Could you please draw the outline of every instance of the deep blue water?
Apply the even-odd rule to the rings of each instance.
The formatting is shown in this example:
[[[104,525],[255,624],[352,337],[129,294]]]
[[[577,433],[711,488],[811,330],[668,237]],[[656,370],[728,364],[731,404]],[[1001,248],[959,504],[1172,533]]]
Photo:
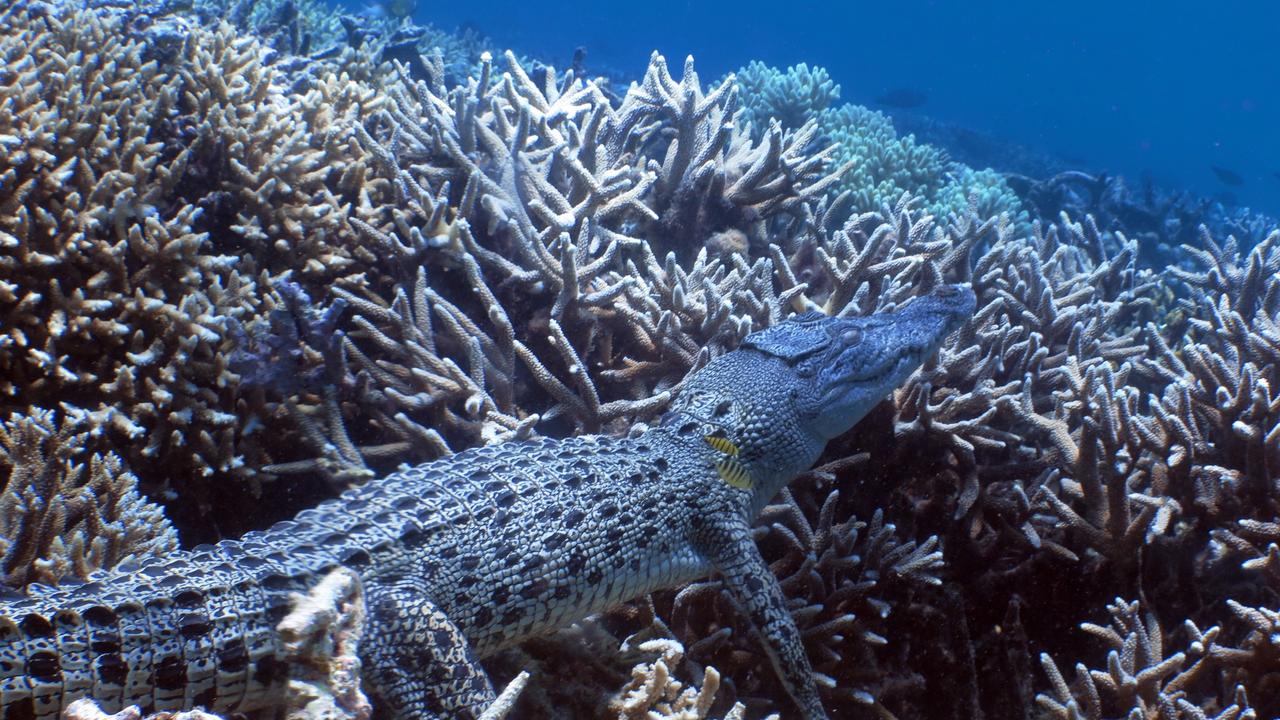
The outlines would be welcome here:
[[[704,79],[712,79],[756,59],[781,67],[803,61],[824,66],[843,87],[843,100],[868,104],[892,88],[913,88],[929,97],[920,112],[1056,154],[1074,165],[1139,177],[1148,172],[1158,183],[1206,195],[1233,194],[1241,203],[1275,215],[1280,208],[1280,77],[1280,2],[1166,0],[1160,3],[1077,0],[1069,3],[935,0],[736,2],[522,2],[495,0],[442,3],[420,0],[415,19],[449,29],[470,23],[499,43],[567,65],[575,46],[587,48],[589,70],[609,68],[638,79],[655,47],[675,63],[692,53]],[[1210,170],[1214,164],[1240,174],[1245,184],[1228,188]]]

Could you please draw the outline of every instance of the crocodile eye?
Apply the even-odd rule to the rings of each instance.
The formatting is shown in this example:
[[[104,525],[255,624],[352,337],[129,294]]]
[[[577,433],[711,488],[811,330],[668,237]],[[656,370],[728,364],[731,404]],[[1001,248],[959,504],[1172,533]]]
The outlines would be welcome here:
[[[860,342],[862,338],[862,331],[857,328],[850,328],[842,333],[841,338],[842,343],[846,346],[853,346]]]

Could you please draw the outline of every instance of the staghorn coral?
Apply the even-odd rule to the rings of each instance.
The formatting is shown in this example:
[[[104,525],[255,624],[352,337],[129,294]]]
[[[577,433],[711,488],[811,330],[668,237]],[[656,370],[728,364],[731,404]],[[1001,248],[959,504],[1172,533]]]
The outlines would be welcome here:
[[[21,423],[36,423],[34,406],[113,407],[93,432],[75,432],[79,473],[107,468],[110,448],[120,457],[117,478],[134,472],[145,489],[176,492],[174,506],[197,533],[234,532],[247,521],[207,501],[213,495],[249,494],[223,479],[306,472],[262,492],[305,488],[317,475],[341,484],[402,461],[540,432],[624,431],[657,414],[688,370],[794,310],[819,309],[833,314],[883,310],[942,281],[972,281],[982,302],[977,319],[851,435],[833,442],[824,469],[779,500],[762,519],[758,538],[785,582],[833,708],[871,708],[897,717],[1028,717],[1086,707],[1089,682],[1125,716],[1148,687],[1167,694],[1138,711],[1244,718],[1279,714],[1276,602],[1280,602],[1280,508],[1276,507],[1278,291],[1275,236],[1219,241],[1205,232],[1164,275],[1152,275],[1146,235],[1063,214],[1024,224],[993,174],[959,168],[886,124],[843,108],[823,114],[837,128],[758,126],[756,138],[734,123],[742,98],[733,86],[702,87],[690,66],[678,82],[658,57],[640,82],[619,98],[577,72],[530,71],[511,55],[502,72],[488,58],[466,76],[445,56],[420,59],[376,91],[378,41],[309,63],[295,73],[226,29],[186,28],[178,45],[91,14],[34,23],[19,9],[5,10],[0,75],[0,389]],[[740,620],[711,582],[657,596],[602,617],[590,641],[538,642],[523,647],[508,678],[525,664],[562,665],[576,658],[574,687],[593,702],[627,685],[637,664],[636,711],[723,713],[740,700],[748,715],[778,709],[779,696]],[[1081,620],[1097,619],[1115,596],[1141,597],[1148,614],[1116,605],[1115,662],[1070,684],[1036,657],[1099,659]],[[655,609],[687,649],[683,662],[618,655],[616,639],[647,625],[643,608]],[[85,570],[111,559],[88,540],[78,567],[58,548],[42,567]],[[550,713],[580,706],[534,702],[553,695],[554,674],[532,679],[521,700]],[[703,705],[711,667],[719,704]],[[325,73],[348,62],[356,81]],[[85,73],[81,57],[96,57],[104,70]],[[1185,648],[1181,666],[1157,648]],[[47,443],[67,426],[42,424]]]
[[[1065,168],[1059,165],[1036,172],[1026,169],[1005,174],[1005,179],[1029,211],[1041,217],[1053,217],[1064,211],[1078,217],[1092,215],[1099,226],[1107,230],[1120,231],[1139,241],[1142,259],[1154,267],[1176,265],[1188,269],[1189,255],[1178,250],[1184,245],[1198,245],[1201,241],[1201,226],[1207,227],[1213,237],[1224,238],[1232,235],[1243,248],[1250,248],[1265,239],[1277,224],[1276,219],[1248,208],[1226,206],[1219,200],[1161,187],[1147,176],[1135,182],[1122,176],[1103,173],[1094,174]],[[997,164],[1005,170],[1013,169],[1006,164]]]
[[[262,490],[251,483],[213,498],[215,478],[256,478],[273,460],[266,436],[272,428],[282,437],[298,430],[274,399],[242,385],[228,365],[229,328],[261,324],[284,299],[270,291],[270,278],[284,273],[319,286],[339,277],[362,278],[365,270],[345,216],[354,199],[369,192],[365,185],[367,155],[342,132],[361,112],[378,108],[379,98],[368,88],[328,74],[292,95],[282,74],[266,65],[264,47],[249,38],[236,38],[229,28],[192,28],[180,51],[162,62],[147,57],[153,38],[128,14],[38,12],[12,7],[5,9],[0,51],[9,64],[0,86],[0,243],[0,316],[4,330],[0,346],[0,391],[6,408],[109,405],[119,410],[112,420],[121,431],[144,440],[117,448],[120,459],[150,495],[165,492],[187,519]],[[105,435],[97,435],[89,449],[112,449]]]
[[[1190,296],[1179,303],[1190,319],[1176,353],[1153,324],[1146,329],[1158,355],[1147,364],[1172,382],[1152,407],[1153,422],[1145,427],[1146,448],[1155,456],[1152,471],[1156,483],[1214,523],[1248,513],[1256,519],[1272,519],[1280,509],[1275,502],[1276,480],[1280,473],[1280,403],[1272,388],[1280,386],[1280,233],[1273,233],[1242,258],[1233,240],[1222,248],[1206,233],[1202,236],[1203,248],[1184,247],[1205,270],[1197,273],[1174,269],[1172,274],[1190,287]]]
[[[177,534],[157,506],[147,502],[138,494],[136,477],[124,470],[117,455],[90,453],[85,449],[97,444],[89,438],[108,432],[116,413],[106,409],[93,413],[67,406],[59,419],[53,411],[35,409],[29,414],[13,414],[0,424],[0,572],[0,585],[15,589],[34,582],[53,584],[64,578],[84,579],[92,573],[141,556],[166,554],[177,548]]]
[[[1097,363],[1121,363],[1143,353],[1140,317],[1151,304],[1140,301],[1150,289],[1147,276],[1133,276],[1131,243],[1112,248],[1085,225],[1065,223],[1032,241],[1015,240],[999,222],[962,222],[942,228],[927,218],[914,219],[909,204],[902,204],[887,218],[874,213],[853,217],[834,232],[805,232],[772,249],[754,295],[737,294],[734,299],[778,298],[762,321],[789,308],[820,307],[830,312],[865,313],[904,300],[932,282],[971,277],[970,260],[994,233],[995,241],[977,258],[987,304],[975,324],[945,348],[941,362],[928,368],[898,395],[887,425],[891,440],[864,429],[882,442],[867,446],[843,445],[835,453],[869,451],[874,461],[865,473],[835,458],[831,489],[859,486],[851,506],[876,519],[876,505],[901,505],[901,495],[922,490],[910,478],[919,478],[941,494],[934,500],[913,502],[919,517],[906,516],[914,537],[935,517],[938,535],[951,535],[959,558],[1017,550],[1029,554],[1041,547],[1064,547],[1053,539],[1042,539],[1028,498],[1053,462],[1080,463],[1079,453],[1040,457],[1039,437],[1056,426],[1039,397],[1087,395],[1083,376]],[[879,654],[893,681],[841,674],[831,693],[895,713],[917,706],[915,698],[936,679],[914,674],[902,652],[939,643],[935,636],[919,637],[910,620],[896,620],[877,592],[901,592],[879,578],[910,577],[917,569],[937,566],[931,539],[918,548],[876,525],[868,537],[890,549],[886,565],[866,573],[863,584],[844,574],[859,525],[846,520],[835,537],[850,537],[835,554],[805,538],[832,538],[833,510],[845,495],[824,490],[807,502],[812,521],[793,508],[777,511],[794,524],[779,524],[771,513],[761,539],[787,558],[776,567],[795,596],[801,625],[810,629],[819,667],[871,666]],[[777,695],[761,683],[760,658],[737,647],[732,616],[710,584],[691,587],[657,604],[696,659],[713,657],[733,695],[759,703]],[[961,631],[949,638],[945,664],[968,668],[968,677],[955,682],[974,711],[981,705],[970,640]],[[907,618],[932,622],[945,613],[964,610],[963,582],[935,591],[905,613]],[[815,582],[804,581],[805,556],[831,557],[819,565]],[[1012,458],[1026,478],[1010,484],[1006,467]],[[716,261],[700,255],[691,268],[716,267]],[[675,258],[667,261],[668,277],[683,274]],[[819,211],[812,228],[826,226],[826,215]],[[637,283],[627,291],[637,294],[653,285]],[[854,655],[862,662],[839,662]]]
[[[686,687],[672,676],[670,668],[680,666],[684,656],[684,648],[678,641],[670,639],[649,639],[637,644],[636,651],[660,654],[653,662],[638,664],[632,671],[632,681],[620,690],[609,706],[610,714],[621,720],[645,718],[660,718],[664,720],[699,720],[707,718],[719,687],[719,673],[713,668],[706,668],[702,687]],[[746,707],[736,703],[724,716],[724,720],[742,720]],[[622,645],[621,651],[628,652],[629,640]]]
[[[779,502],[765,508],[756,524],[757,541],[792,603],[792,613],[804,637],[829,707],[862,706],[885,712],[885,702],[920,691],[920,684],[884,671],[878,651],[889,643],[886,620],[896,606],[907,612],[915,588],[940,584],[933,574],[943,567],[936,536],[920,544],[900,539],[878,510],[867,523],[845,516],[850,504],[841,504],[839,491],[822,492],[820,483],[833,481],[835,470],[847,471],[854,464],[844,459],[831,468],[821,468],[783,493]],[[736,631],[747,625],[715,580],[707,580],[657,598],[659,612],[669,619],[676,636],[690,643],[689,659],[724,672],[729,698],[735,698],[756,709],[770,708],[781,691],[751,634]]]
[[[217,287],[212,294],[190,292],[204,274],[214,274],[228,259],[200,253],[204,238],[191,227],[199,211],[193,207],[164,208],[171,214],[162,217],[159,208],[163,194],[177,183],[186,160],[160,165],[160,144],[151,139],[152,125],[175,101],[174,88],[165,94],[156,64],[142,62],[142,42],[125,44],[120,59],[100,72],[87,72],[78,59],[104,48],[115,28],[92,15],[48,29],[28,25],[15,9],[6,13],[4,55],[24,58],[11,64],[3,90],[7,101],[0,120],[6,151],[0,165],[4,198],[0,206],[0,243],[10,250],[0,261],[0,307],[5,319],[2,391],[10,408],[31,404],[50,406],[74,397],[90,406],[94,395],[131,408],[124,413],[134,435],[153,428],[147,452],[155,455],[170,441],[185,446],[187,438],[170,436],[203,415],[211,437],[233,420],[159,375],[185,376],[202,363],[213,363],[211,317],[236,304],[239,287]]]
[[[1211,622],[1231,649],[1215,652],[1195,706],[1222,709],[1232,705],[1236,683],[1247,689],[1260,715],[1269,711],[1277,667],[1265,638],[1266,608],[1277,596],[1236,585],[1218,570],[1222,559],[1241,552],[1252,569],[1267,570],[1266,551],[1232,532],[1258,529],[1260,543],[1276,509],[1265,500],[1248,501],[1250,476],[1260,499],[1269,483],[1266,437],[1271,428],[1269,387],[1275,359],[1267,350],[1274,310],[1267,311],[1269,247],[1265,243],[1247,263],[1206,237],[1203,251],[1194,251],[1208,267],[1207,273],[1174,273],[1193,287],[1192,298],[1181,302],[1191,328],[1173,350],[1150,322],[1163,292],[1154,276],[1133,269],[1138,245],[1120,234],[1101,234],[1091,221],[1077,224],[1064,221],[1011,256],[1020,244],[998,240],[975,262],[975,286],[994,286],[999,307],[980,308],[978,318],[1007,312],[996,325],[976,328],[988,358],[974,353],[968,362],[943,354],[941,365],[952,377],[928,378],[934,386],[964,390],[955,370],[988,373],[982,395],[968,402],[959,394],[928,413],[968,407],[982,416],[945,417],[966,459],[946,472],[970,468],[954,512],[968,536],[952,533],[947,543],[949,561],[964,566],[969,552],[996,562],[995,569],[964,581],[970,592],[990,593],[994,586],[1034,598],[1034,578],[1065,574],[1095,589],[1072,596],[1082,608],[1105,592],[1140,592],[1166,611]],[[1232,614],[1214,613],[1182,590],[1195,584],[1205,600],[1240,591],[1263,607],[1232,603]],[[1027,656],[1007,640],[989,638],[982,645]],[[1212,302],[1195,285],[1218,285],[1218,301]],[[1240,358],[1241,349],[1257,353],[1254,365]],[[1219,311],[1238,304],[1247,310],[1234,316]],[[1064,639],[1041,635],[1041,642],[1060,646]],[[922,436],[909,445],[918,454]]]
[[[1146,325],[1158,310],[1161,292],[1155,275],[1135,267],[1136,242],[1069,219],[1020,239],[1006,220],[955,217],[945,226],[915,215],[907,202],[887,212],[856,215],[831,231],[833,206],[820,202],[809,229],[769,249],[773,276],[761,277],[755,297],[787,298],[776,309],[815,307],[831,312],[864,313],[899,303],[933,282],[972,279],[983,303],[974,322],[945,346],[938,362],[927,366],[849,438],[833,446],[829,485],[805,503],[819,522],[843,502],[861,517],[897,517],[903,524],[896,534],[871,533],[914,559],[914,547],[894,535],[927,539],[917,558],[929,558],[930,535],[941,537],[948,567],[935,575],[943,584],[884,585],[885,571],[851,593],[820,569],[813,581],[788,580],[802,627],[812,628],[813,655],[819,667],[882,667],[883,673],[868,677],[835,672],[830,694],[901,716],[933,715],[920,698],[939,691],[957,698],[952,710],[964,717],[982,711],[1015,718],[1033,707],[1033,647],[1064,646],[1065,640],[1022,618],[1046,599],[1034,587],[1049,574],[1072,577],[1097,589],[1079,598],[1083,609],[1100,592],[1135,590],[1147,553],[1169,558],[1168,536],[1184,522],[1183,501],[1150,485],[1149,459],[1141,450],[1142,390],[1161,386],[1161,374],[1139,363],[1150,354]],[[730,694],[761,710],[775,697],[754,654],[736,648],[735,620],[711,584],[698,584],[656,604],[695,660],[713,659]],[[809,524],[778,525],[774,517],[760,538],[793,560],[776,565],[781,577],[802,557],[817,558],[806,538],[824,535]],[[1270,683],[1265,644],[1254,639],[1249,671],[1252,685]],[[813,603],[824,582],[828,592],[865,605],[844,618],[837,604]],[[1021,669],[1017,684],[996,686],[994,662]],[[945,617],[960,618],[943,633],[924,631]],[[991,623],[1008,629],[994,636],[973,630]],[[924,664],[905,660],[917,649],[929,648]],[[904,597],[890,604],[876,599],[882,590]],[[1242,606],[1240,612],[1262,623],[1263,613]],[[840,461],[866,451],[871,462]],[[697,258],[693,267],[714,266],[714,259]],[[783,518],[804,517],[793,508],[780,513]]]
[[[1185,650],[1166,655],[1166,636],[1154,615],[1142,612],[1137,601],[1127,603],[1118,598],[1106,608],[1111,616],[1109,628],[1084,622],[1080,629],[1098,638],[1108,647],[1107,670],[1089,670],[1082,664],[1076,664],[1076,682],[1068,685],[1057,665],[1048,654],[1041,654],[1040,661],[1050,680],[1053,693],[1037,695],[1036,701],[1048,717],[1064,720],[1075,718],[1101,720],[1105,717],[1159,720],[1240,720],[1257,717],[1243,685],[1229,687],[1230,704],[1220,703],[1213,692],[1207,700],[1193,700],[1197,684],[1229,651],[1217,645],[1215,640],[1221,630],[1216,626],[1203,631],[1187,620],[1188,643]]]
[[[1090,223],[1063,222],[1027,240],[1015,239],[1007,222],[960,221],[941,228],[900,206],[891,222],[878,215],[857,216],[811,247],[797,246],[788,265],[817,267],[796,272],[783,286],[806,279],[809,287],[799,301],[820,302],[830,312],[865,312],[910,292],[914,282],[971,277],[983,303],[975,322],[944,348],[938,364],[927,366],[898,393],[880,431],[871,417],[840,452],[870,451],[870,473],[838,473],[835,488],[857,479],[864,513],[887,504],[917,536],[928,527],[944,538],[949,568],[985,565],[987,570],[951,579],[944,574],[944,590],[926,603],[937,610],[971,614],[970,627],[987,623],[982,616],[1009,609],[1001,622],[1020,632],[997,636],[933,638],[924,643],[941,646],[943,667],[969,674],[954,688],[964,700],[957,708],[997,707],[1013,714],[1030,709],[1029,678],[1022,690],[992,689],[974,667],[975,658],[998,648],[1012,661],[1028,666],[1027,638],[1013,598],[985,611],[964,607],[997,588],[1037,596],[1028,584],[1052,567],[1113,589],[1131,591],[1140,577],[1144,546],[1163,541],[1182,519],[1182,501],[1151,486],[1139,443],[1140,389],[1160,383],[1156,373],[1135,364],[1149,353],[1144,325],[1156,310],[1157,285],[1151,273],[1135,271],[1136,244],[1120,236],[1103,235]],[[894,627],[889,646],[915,646],[913,628]],[[895,714],[917,706],[883,695]],[[922,680],[935,688],[943,672],[937,667]]]
[[[737,131],[730,120],[737,99],[730,82],[704,93],[690,64],[679,83],[669,76],[664,59],[655,55],[645,76],[615,107],[593,83],[549,73],[539,84],[508,54],[508,71],[497,77],[488,61],[467,85],[447,91],[442,83],[409,80],[392,90],[393,106],[355,134],[379,160],[380,174],[406,208],[363,208],[351,224],[402,267],[400,285],[387,294],[338,290],[355,314],[349,351],[355,371],[369,380],[365,404],[378,428],[432,451],[527,434],[539,420],[591,432],[656,412],[678,380],[704,356],[699,348],[737,342],[758,320],[730,313],[721,296],[761,291],[754,315],[777,317],[783,302],[769,295],[767,265],[726,264],[695,251],[713,234],[736,233],[765,244],[767,229],[797,225],[808,202],[829,187],[836,175],[824,173],[825,154],[806,154],[814,127],[786,133],[776,126],[760,144]],[[692,269],[683,272],[676,257],[696,257]],[[665,264],[655,256],[670,249]]]
[[[511,711],[514,717],[590,717],[695,719],[715,717],[734,720],[752,717],[743,703],[724,703],[720,673],[715,668],[690,661],[684,648],[664,622],[654,614],[654,605],[644,599],[609,610],[605,613],[503,653],[487,663],[494,680],[532,678]]]

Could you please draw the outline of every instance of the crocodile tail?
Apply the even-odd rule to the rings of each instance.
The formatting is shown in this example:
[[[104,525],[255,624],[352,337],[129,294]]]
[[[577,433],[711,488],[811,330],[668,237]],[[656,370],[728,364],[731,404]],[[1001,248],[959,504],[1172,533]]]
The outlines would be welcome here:
[[[134,704],[149,712],[201,707],[216,712],[247,711],[279,702],[288,674],[287,661],[273,628],[288,610],[288,592],[273,592],[251,574],[237,568],[227,557],[208,552],[201,556],[185,553],[167,562],[124,567],[95,581],[78,585],[32,586],[24,597],[0,599],[0,720],[54,720],[71,701],[90,696],[109,714]]]

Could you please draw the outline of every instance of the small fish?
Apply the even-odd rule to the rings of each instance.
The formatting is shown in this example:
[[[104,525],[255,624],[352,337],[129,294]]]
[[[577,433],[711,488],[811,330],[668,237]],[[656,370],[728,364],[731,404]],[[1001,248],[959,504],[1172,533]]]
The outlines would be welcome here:
[[[715,462],[715,468],[722,479],[733,487],[749,491],[753,485],[753,479],[744,464],[735,457],[724,456]]]
[[[732,441],[725,437],[714,435],[706,435],[703,439],[714,449],[729,456],[737,457],[739,453],[739,448]]]
[[[902,109],[910,109],[919,107],[925,104],[929,98],[924,93],[910,88],[895,88],[878,97],[876,101],[879,105]]]
[[[735,443],[723,436],[707,435],[703,438],[712,448],[724,454],[724,457],[719,458],[715,461],[714,466],[721,478],[733,487],[750,491],[753,485],[753,479],[744,463],[739,458],[739,449]]]
[[[1210,168],[1220,182],[1228,186],[1236,187],[1244,185],[1244,180],[1242,176],[1236,172],[1229,169],[1211,164]]]

